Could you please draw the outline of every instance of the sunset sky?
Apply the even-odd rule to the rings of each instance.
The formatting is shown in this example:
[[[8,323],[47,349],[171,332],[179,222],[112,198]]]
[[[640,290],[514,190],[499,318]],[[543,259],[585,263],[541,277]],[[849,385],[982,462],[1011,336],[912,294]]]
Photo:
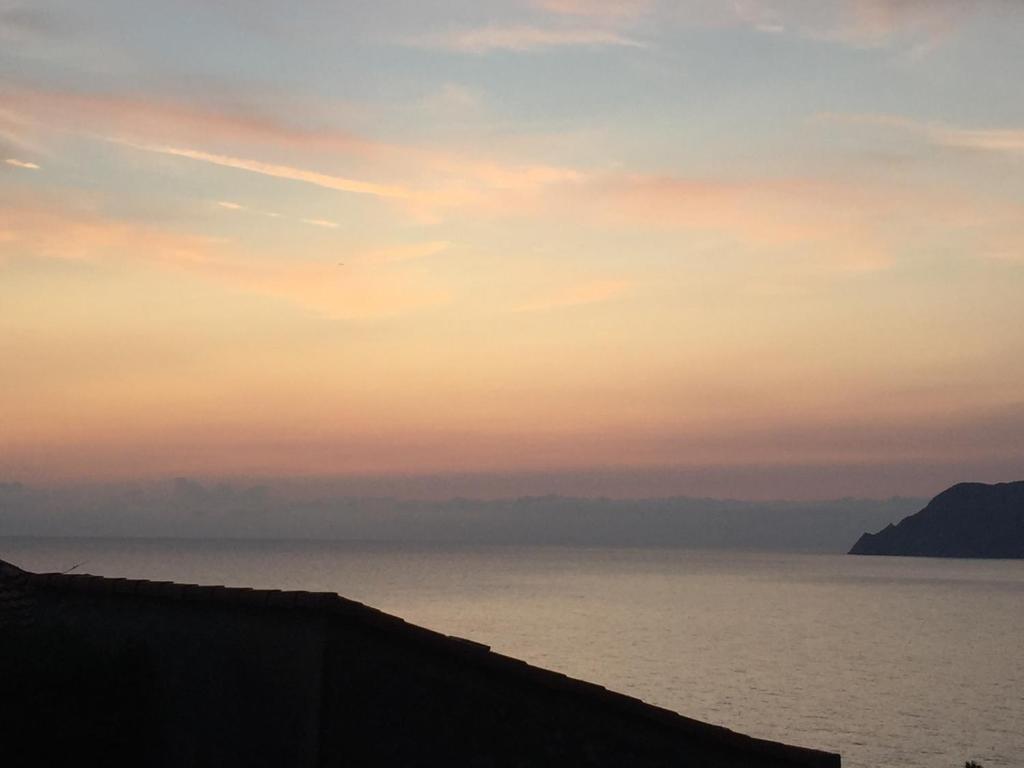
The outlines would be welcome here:
[[[523,475],[500,492],[579,492],[571,478],[598,471],[623,480],[601,492],[642,494],[645,472],[714,472],[719,485],[661,483],[655,492],[704,492],[737,497],[920,494],[959,480],[1008,480],[1024,474],[1024,4],[1011,0],[679,0],[350,0],[0,1],[0,480],[39,482],[205,476]]]

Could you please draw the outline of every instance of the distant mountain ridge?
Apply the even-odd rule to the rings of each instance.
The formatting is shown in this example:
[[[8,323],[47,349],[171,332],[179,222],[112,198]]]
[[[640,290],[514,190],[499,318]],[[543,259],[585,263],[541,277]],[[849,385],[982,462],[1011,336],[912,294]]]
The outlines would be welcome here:
[[[556,495],[494,499],[409,500],[328,495],[314,499],[290,497],[288,488],[202,483],[183,477],[170,482],[75,489],[35,488],[15,483],[0,483],[0,537],[15,536],[296,539],[455,544],[660,547],[842,553],[862,530],[875,530],[920,508],[924,499],[844,499],[810,502],[764,502],[682,497],[637,499],[577,498]]]
[[[953,486],[932,499],[922,510],[874,534],[864,533],[848,554],[941,557],[1024,559],[1024,481],[992,484],[962,483]]]

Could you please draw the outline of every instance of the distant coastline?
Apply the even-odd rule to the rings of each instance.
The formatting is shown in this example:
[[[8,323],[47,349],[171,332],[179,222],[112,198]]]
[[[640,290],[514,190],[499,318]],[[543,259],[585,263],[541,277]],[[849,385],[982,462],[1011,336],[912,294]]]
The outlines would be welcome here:
[[[920,508],[924,500],[909,498],[766,502],[687,497],[632,499],[587,498],[552,495],[494,499],[455,498],[443,501],[325,495],[317,499],[297,498],[273,487],[208,484],[183,478],[141,486],[114,486],[88,491],[47,489],[11,483],[0,485],[0,536],[108,537],[112,538],[303,539],[448,544],[666,547],[760,551],[846,552],[852,540],[863,531],[887,525]]]

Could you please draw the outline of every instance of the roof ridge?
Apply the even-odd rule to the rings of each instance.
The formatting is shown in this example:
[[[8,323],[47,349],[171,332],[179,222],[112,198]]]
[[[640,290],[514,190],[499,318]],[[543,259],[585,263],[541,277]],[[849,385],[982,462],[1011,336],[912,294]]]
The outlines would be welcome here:
[[[627,694],[610,690],[600,685],[565,675],[492,650],[488,645],[410,623],[399,617],[333,592],[250,588],[109,577],[88,574],[32,573],[10,566],[28,577],[31,584],[37,588],[110,595],[137,596],[178,601],[228,603],[259,608],[328,612],[355,620],[376,630],[391,631],[402,637],[460,656],[467,661],[523,677],[552,689],[588,698],[697,737],[754,753],[784,755],[789,760],[818,766],[823,758],[833,757],[839,767],[839,756],[825,751],[753,737],[722,726],[694,719]]]

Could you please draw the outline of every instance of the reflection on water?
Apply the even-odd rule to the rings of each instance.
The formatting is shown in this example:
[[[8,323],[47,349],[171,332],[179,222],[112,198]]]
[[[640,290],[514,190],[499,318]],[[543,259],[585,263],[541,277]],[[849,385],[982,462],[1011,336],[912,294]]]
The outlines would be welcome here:
[[[0,557],[32,570],[63,570],[83,561],[75,572],[204,583],[334,591],[439,630],[488,643],[497,650],[753,735],[842,752],[847,768],[958,766],[973,758],[990,768],[1019,766],[1024,750],[1024,671],[1020,644],[1024,631],[1024,561],[976,561],[655,550],[537,548],[466,548],[311,542],[221,542],[66,540],[0,540]]]

